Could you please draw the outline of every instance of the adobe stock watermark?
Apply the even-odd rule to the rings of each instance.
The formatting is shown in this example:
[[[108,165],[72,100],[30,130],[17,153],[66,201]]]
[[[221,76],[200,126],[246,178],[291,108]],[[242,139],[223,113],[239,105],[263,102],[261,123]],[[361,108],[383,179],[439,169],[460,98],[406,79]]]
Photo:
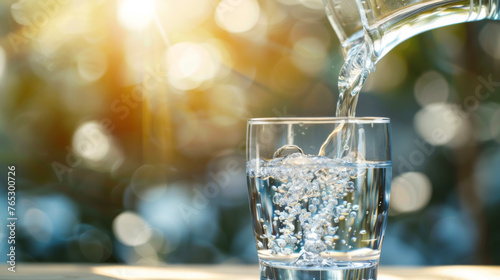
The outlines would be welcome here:
[[[199,215],[209,204],[211,199],[217,198],[221,192],[223,190],[229,186],[231,181],[231,177],[236,176],[241,176],[241,174],[244,170],[236,160],[229,160],[226,165],[225,168],[216,173],[212,171],[207,174],[212,180],[202,186],[193,189],[194,194],[190,206],[183,203],[178,206],[182,216],[187,225],[189,224],[193,216]]]
[[[23,27],[19,30],[8,34],[7,37],[15,53],[20,53],[20,47],[27,44],[37,36],[42,28],[48,24],[50,20],[60,13],[62,6],[68,4],[72,0],[43,0],[39,1],[35,1],[40,9],[31,16],[24,19]]]
[[[132,110],[138,108],[140,104],[147,98],[149,92],[155,89],[160,85],[166,83],[166,74],[159,65],[155,68],[146,67],[144,77],[141,84],[136,86],[129,92],[123,93],[112,101],[110,105],[110,111],[118,115],[118,119],[125,120],[130,114]],[[103,137],[103,133],[110,135],[115,130],[116,126],[110,118],[103,118],[97,122],[103,131],[96,127],[84,134],[84,138],[79,145],[79,149],[88,150],[89,149],[96,149],[102,142],[100,138]],[[82,159],[70,144],[64,148],[67,151],[64,163],[53,161],[51,166],[59,182],[63,182],[65,176],[72,173],[73,169],[82,164]],[[84,152],[83,150],[79,152]]]
[[[211,200],[215,199],[226,188],[230,185],[232,176],[240,176],[245,171],[246,167],[245,165],[241,166],[241,162],[234,160],[230,160],[223,169],[216,173],[212,171],[208,173],[210,181],[200,187],[194,188],[193,191],[193,196],[189,205],[185,204],[179,204],[178,207],[185,222],[189,224],[192,218],[198,215],[209,206]],[[276,107],[271,110],[274,116],[278,118],[294,117],[296,115],[288,114],[287,107],[285,106],[280,109]],[[245,154],[246,141],[244,139],[237,147],[237,152],[240,156]],[[283,128],[279,126],[271,126],[269,132],[278,132],[283,130]],[[264,138],[262,140],[264,145],[268,141],[274,141],[270,138]],[[251,118],[253,116],[250,115],[247,117]]]
[[[473,112],[479,108],[481,101],[488,99],[495,90],[500,87],[500,81],[494,81],[491,74],[486,78],[480,75],[477,79],[479,82],[475,89],[474,95],[469,95],[464,99],[462,104],[454,104],[451,109],[444,112],[441,117],[445,124],[455,129],[464,124],[464,121],[470,118]],[[436,147],[420,139],[415,139],[414,144],[418,147],[411,151],[407,159],[401,155],[398,158],[398,170],[399,174],[413,171],[424,163],[426,158],[432,155],[435,151]],[[434,143],[441,143],[447,136],[445,130],[440,127],[436,127],[431,133],[431,138]]]

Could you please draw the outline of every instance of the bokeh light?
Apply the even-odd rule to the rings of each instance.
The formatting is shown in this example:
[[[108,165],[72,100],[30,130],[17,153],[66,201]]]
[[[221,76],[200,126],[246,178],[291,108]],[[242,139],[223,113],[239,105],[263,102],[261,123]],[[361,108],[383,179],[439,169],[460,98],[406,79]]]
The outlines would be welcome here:
[[[429,203],[432,192],[432,188],[430,180],[425,174],[417,172],[408,172],[400,175],[393,179],[391,190],[390,207],[392,215],[414,212],[422,209]]]
[[[141,245],[145,243],[150,239],[151,235],[151,229],[149,225],[138,215],[130,211],[126,211],[118,215],[113,221],[113,231],[116,237],[119,241],[125,245],[130,246],[136,246]]]
[[[430,71],[421,75],[417,80],[415,84],[414,93],[415,97],[417,101],[421,106],[425,106],[434,103],[441,103],[446,102],[449,94],[449,86],[447,82],[441,74],[435,71]]]
[[[221,2],[220,0],[216,9],[215,18],[218,25],[225,30],[232,33],[240,33],[248,31],[254,27],[257,23],[259,19],[260,13],[260,8],[259,3],[255,0],[236,1],[222,0]]]
[[[107,234],[102,231],[98,229],[93,228],[85,231],[78,236],[78,241],[79,247],[83,255],[88,261],[93,262],[101,262],[107,260],[111,256],[112,252],[112,244],[111,240]]]
[[[118,162],[122,159],[121,153],[112,138],[112,137],[104,126],[95,121],[82,123],[73,134],[72,145],[74,152],[90,167],[99,170],[111,170],[114,164]]]
[[[43,212],[36,208],[29,208],[23,218],[28,233],[36,240],[40,242],[49,242],[52,237],[53,230],[53,226],[49,217]]]
[[[123,0],[119,3],[118,18],[122,26],[130,30],[139,30],[143,29],[149,25],[153,21],[154,17],[155,9],[155,0]]]
[[[316,75],[324,66],[322,63],[325,59],[327,55],[327,46],[320,40],[313,37],[306,37],[297,41],[294,46],[292,50],[292,60],[294,65],[306,73],[310,75]]]
[[[173,45],[168,49],[166,57],[168,79],[171,85],[180,90],[189,90],[197,88],[202,83],[211,79],[217,74],[220,66],[220,55],[215,51],[210,51],[207,45],[186,42]]]
[[[500,25],[497,23],[487,23],[481,30],[479,34],[479,42],[483,50],[489,55],[495,59],[500,59],[500,50],[498,47],[500,44]]]
[[[470,128],[469,121],[461,109],[450,104],[442,103],[433,103],[422,108],[414,117],[414,124],[417,132],[426,142],[436,146],[441,145],[446,145],[457,146],[462,145],[467,141],[470,136]]]
[[[78,66],[78,72],[83,80],[87,82],[95,82],[104,75],[107,69],[107,58],[104,52],[98,49],[88,49],[81,52],[76,58]]]
[[[482,141],[488,141],[494,139],[498,134],[498,125],[496,122],[500,118],[495,118],[495,114],[497,114],[500,110],[500,105],[496,103],[488,102],[480,104],[474,114],[475,120],[477,137]]]
[[[142,200],[150,200],[154,201],[160,199],[162,194],[166,191],[166,179],[161,169],[155,166],[151,165],[142,165],[134,171],[130,183],[130,187],[135,195]],[[151,196],[150,193],[151,190],[155,190],[155,196]]]

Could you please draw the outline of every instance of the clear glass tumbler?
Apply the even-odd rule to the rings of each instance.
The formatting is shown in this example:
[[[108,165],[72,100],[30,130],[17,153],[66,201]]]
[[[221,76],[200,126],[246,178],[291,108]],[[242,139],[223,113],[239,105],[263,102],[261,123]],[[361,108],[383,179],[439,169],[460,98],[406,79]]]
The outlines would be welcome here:
[[[269,118],[249,120],[247,130],[247,176],[253,225],[259,258],[261,279],[376,279],[380,253],[387,217],[392,170],[390,140],[390,121],[385,118]],[[334,152],[320,152],[325,146]]]

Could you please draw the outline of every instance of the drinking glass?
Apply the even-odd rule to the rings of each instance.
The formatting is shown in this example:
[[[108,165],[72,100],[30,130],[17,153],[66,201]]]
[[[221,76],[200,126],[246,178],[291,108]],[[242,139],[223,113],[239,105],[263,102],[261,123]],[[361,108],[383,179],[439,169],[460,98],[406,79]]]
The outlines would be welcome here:
[[[275,118],[249,119],[247,129],[247,177],[253,226],[259,259],[261,279],[376,279],[381,246],[386,225],[392,169],[390,142],[390,121],[386,118]],[[318,152],[328,146],[329,152]]]

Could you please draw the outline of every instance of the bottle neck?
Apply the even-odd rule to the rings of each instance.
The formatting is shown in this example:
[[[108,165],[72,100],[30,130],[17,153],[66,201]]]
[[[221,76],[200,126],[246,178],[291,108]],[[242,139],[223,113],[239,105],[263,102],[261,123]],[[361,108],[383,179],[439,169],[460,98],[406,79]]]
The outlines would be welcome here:
[[[376,17],[376,14],[365,13],[362,17],[363,26],[366,33],[373,43],[374,56],[373,60],[377,61],[400,43],[416,35],[426,31],[449,25],[460,23],[485,19],[499,19],[500,0],[436,0],[418,3],[396,11],[383,17]],[[370,7],[362,7],[366,10]]]

